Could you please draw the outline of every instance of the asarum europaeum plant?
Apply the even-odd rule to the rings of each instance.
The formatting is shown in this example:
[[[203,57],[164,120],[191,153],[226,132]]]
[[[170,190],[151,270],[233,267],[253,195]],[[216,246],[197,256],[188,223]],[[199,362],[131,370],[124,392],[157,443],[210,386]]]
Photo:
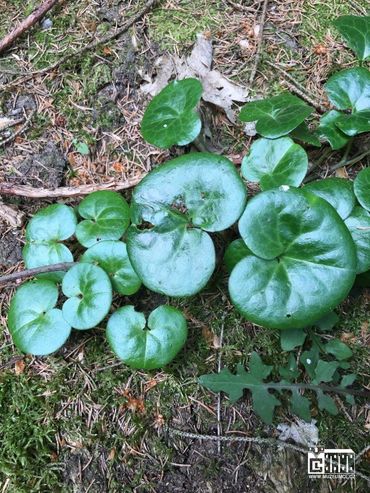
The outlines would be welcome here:
[[[238,223],[240,238],[228,244],[224,259],[229,278],[230,297],[237,310],[248,320],[267,328],[282,329],[282,348],[305,343],[308,327],[318,325],[324,327],[334,308],[347,296],[353,285],[370,286],[370,168],[363,169],[353,181],[341,178],[321,179],[302,185],[308,169],[308,157],[301,143],[319,147],[322,141],[328,142],[334,151],[345,146],[347,155],[355,135],[370,130],[370,73],[365,67],[345,69],[333,75],[324,86],[333,108],[322,116],[316,131],[311,131],[305,121],[314,110],[297,97],[287,93],[248,103],[241,110],[240,121],[256,121],[256,131],[262,136],[254,141],[242,162],[241,176],[233,163],[224,157],[206,152],[190,152],[156,167],[134,189],[130,206],[119,193],[108,191],[95,192],[84,198],[76,208],[61,204],[50,205],[36,213],[27,226],[23,258],[27,268],[72,262],[70,270],[43,273],[19,287],[10,304],[8,323],[15,344],[21,351],[37,355],[51,354],[65,343],[72,329],[87,330],[99,325],[108,315],[107,338],[114,353],[130,367],[151,370],[168,364],[185,344],[187,333],[186,320],[179,310],[167,305],[159,306],[147,318],[130,304],[111,313],[112,297],[133,296],[142,286],[170,297],[193,296],[206,286],[217,266],[213,235]],[[161,148],[192,143],[201,132],[202,123],[197,109],[202,93],[201,83],[193,78],[172,82],[151,100],[143,119],[141,132],[147,141]],[[237,377],[226,370],[223,374],[202,377],[201,383],[216,391],[231,389],[232,398],[240,397],[243,387],[252,390],[254,399],[269,401],[269,411],[258,410],[263,419],[271,421],[274,408],[279,402],[267,389],[288,388],[296,372],[282,369],[283,382],[266,384],[262,381],[272,371],[253,355],[249,374],[240,366]],[[334,23],[362,61],[370,57],[370,17],[343,16]],[[332,404],[317,386],[339,368],[346,368],[345,363],[321,362],[317,347],[303,353],[307,356],[302,362],[313,381],[321,408],[333,409]],[[340,360],[351,356],[351,351],[338,340],[324,351]],[[292,406],[307,418],[307,401],[292,387]],[[247,201],[247,189],[243,180],[258,183],[262,191]],[[75,261],[72,252],[74,238],[85,250]],[[354,380],[346,378],[344,388]],[[58,284],[63,296],[59,297]]]

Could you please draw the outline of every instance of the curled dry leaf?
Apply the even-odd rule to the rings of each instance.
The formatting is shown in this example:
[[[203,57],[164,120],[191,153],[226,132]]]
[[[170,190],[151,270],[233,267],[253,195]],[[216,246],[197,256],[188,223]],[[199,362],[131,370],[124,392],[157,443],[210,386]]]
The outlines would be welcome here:
[[[15,362],[15,374],[18,375],[22,374],[24,372],[26,365],[23,359],[22,359]]]
[[[167,56],[160,57],[155,64],[157,71],[156,77],[152,81],[142,85],[141,89],[144,93],[154,96],[160,92],[167,84],[171,77],[175,75],[178,80],[186,78],[198,78],[202,84],[203,88],[203,92],[202,99],[224,110],[228,118],[231,122],[235,122],[235,116],[232,106],[233,102],[247,102],[247,89],[232,82],[225,77],[218,71],[212,69],[213,53],[212,42],[209,36],[202,34],[198,34],[194,47],[189,57]]]

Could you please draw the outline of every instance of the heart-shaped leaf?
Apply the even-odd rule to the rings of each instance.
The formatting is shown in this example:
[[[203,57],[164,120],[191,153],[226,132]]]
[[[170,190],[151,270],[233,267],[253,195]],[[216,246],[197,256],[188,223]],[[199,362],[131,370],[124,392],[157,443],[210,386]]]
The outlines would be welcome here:
[[[305,189],[327,201],[335,209],[342,219],[346,219],[351,213],[356,204],[356,200],[352,184],[349,180],[335,177],[314,181],[306,185]]]
[[[253,182],[259,182],[262,190],[266,190],[284,185],[299,186],[307,172],[308,162],[307,154],[303,148],[288,137],[283,137],[275,140],[263,139],[258,139],[251,145],[249,153],[243,158],[242,165],[242,173],[245,178]]]
[[[354,111],[370,110],[370,73],[367,69],[360,67],[354,68],[343,70],[330,77],[324,87],[331,103],[337,108],[343,110],[350,109]]]
[[[144,314],[135,311],[133,306],[120,307],[110,318],[107,325],[107,337],[110,345],[115,354],[129,366],[133,368],[149,370],[163,367],[173,360],[185,343],[187,338],[187,326],[186,319],[180,311],[170,306],[162,305],[157,308],[149,315],[147,325]]]
[[[292,139],[301,141],[302,142],[316,147],[320,147],[321,145],[320,141],[316,135],[316,134],[310,131],[306,123],[304,122],[303,122],[291,132],[290,133],[289,135]]]
[[[348,46],[354,51],[359,60],[366,60],[370,58],[370,16],[362,16],[344,15],[346,16],[341,16],[334,21],[335,26],[346,41]]]
[[[365,168],[359,172],[355,179],[354,184],[354,192],[358,201],[362,206],[364,208],[370,211],[370,168]]]
[[[26,268],[34,268],[46,265],[65,262],[72,262],[73,258],[72,254],[68,248],[60,242],[69,238],[75,233],[77,222],[76,216],[73,209],[63,204],[53,204],[42,209],[35,214],[28,224],[26,231],[26,243],[23,249],[22,253]],[[57,282],[62,280],[65,272],[53,272],[38,276],[41,278],[52,280]]]
[[[138,291],[141,285],[141,282],[133,268],[127,254],[126,244],[120,241],[101,241],[88,249],[81,257],[81,262],[86,262],[95,264],[102,268],[109,276],[114,290],[123,295],[131,295]]]
[[[255,254],[240,261],[233,270],[229,282],[229,287],[231,298],[236,307],[248,320],[263,326],[273,328],[303,328],[313,323],[345,298],[354,283],[356,267],[356,253],[355,246],[348,231],[336,211],[323,199],[303,190],[271,190],[257,195],[248,204],[239,222],[239,231],[247,246]]]
[[[348,115],[344,114],[337,120],[336,124],[342,132],[349,136],[354,136],[361,133],[370,131],[370,110],[364,110]]]
[[[256,130],[264,137],[274,139],[285,135],[291,132],[297,127],[312,113],[313,109],[303,101],[297,97],[289,93],[281,93],[283,94],[266,99],[254,101],[246,104],[242,109],[240,113],[240,120],[244,122],[257,121]]]
[[[224,257],[224,261],[227,271],[230,273],[238,262],[249,255],[253,255],[251,251],[248,248],[245,243],[242,239],[236,239],[229,244],[226,249]]]
[[[108,313],[112,300],[112,287],[108,276],[103,269],[94,265],[82,263],[74,266],[67,272],[63,279],[62,286],[62,291],[68,298],[64,303],[62,309],[65,320],[74,328],[80,330],[91,329],[101,322]]]
[[[92,193],[82,200],[78,207],[78,211],[81,217],[85,219],[77,225],[76,232],[76,236],[80,244],[88,248],[100,241],[105,240],[119,240],[128,227],[130,220],[130,212],[128,204],[125,200],[119,193],[112,191],[98,191]]]
[[[201,128],[201,120],[195,109],[199,102],[203,91],[201,83],[195,79],[190,78],[179,81],[174,81],[166,86],[159,94],[152,99],[146,110],[142,121],[141,132],[146,141],[160,148],[168,148],[174,145],[185,145],[190,143],[199,135]]]
[[[345,134],[338,128],[336,124],[340,121],[344,114],[336,110],[332,110],[321,116],[319,126],[316,132],[319,137],[320,138],[326,141],[328,141],[332,149],[335,150],[339,149],[345,146],[349,142],[349,137]]]
[[[132,201],[132,219],[134,226],[130,227],[127,240],[127,247],[130,259],[135,271],[149,289],[171,296],[188,296],[194,294],[203,288],[210,278],[215,266],[215,253],[213,243],[210,237],[205,231],[221,231],[232,225],[240,216],[244,209],[246,201],[246,189],[233,164],[225,158],[207,153],[190,153],[164,164],[147,175],[134,191]]]
[[[357,250],[357,273],[359,274],[365,272],[370,269],[370,213],[358,205],[353,210],[350,216],[346,219],[345,223],[351,234]]]
[[[47,355],[57,350],[65,343],[69,336],[71,331],[71,327],[63,317],[61,310],[55,308],[58,297],[58,290],[55,284],[48,280],[37,280],[27,282],[18,288],[11,302],[8,317],[8,326],[14,342],[18,349],[23,352],[35,355]]]

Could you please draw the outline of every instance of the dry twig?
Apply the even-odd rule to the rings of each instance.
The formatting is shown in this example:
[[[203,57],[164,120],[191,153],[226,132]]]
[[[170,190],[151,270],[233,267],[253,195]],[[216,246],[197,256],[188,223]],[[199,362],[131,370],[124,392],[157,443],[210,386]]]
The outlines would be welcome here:
[[[24,213],[21,212],[17,210],[4,204],[0,201],[0,219],[8,223],[11,227],[16,228],[21,227],[23,223],[24,219]]]
[[[0,277],[0,284],[6,284],[13,281],[21,279],[29,278],[44,273],[59,271],[65,271],[72,267],[76,263],[72,262],[64,262],[66,263],[61,263],[43,266],[35,268],[25,270],[6,275]]]
[[[16,27],[2,39],[0,41],[0,53],[1,53],[11,46],[14,42],[17,39],[26,31],[31,27],[37,23],[48,12],[60,0],[44,0],[33,12]]]
[[[254,65],[253,65],[249,80],[250,87],[253,83],[257,70],[260,59],[262,53],[263,39],[263,34],[266,15],[268,3],[268,0],[264,0],[261,17],[260,22],[260,27],[258,40],[258,44],[256,54],[254,61]]]
[[[22,126],[7,138],[0,141],[0,147],[5,145],[13,140],[19,135],[25,131],[28,127],[36,111],[37,110],[32,110],[30,114]]]

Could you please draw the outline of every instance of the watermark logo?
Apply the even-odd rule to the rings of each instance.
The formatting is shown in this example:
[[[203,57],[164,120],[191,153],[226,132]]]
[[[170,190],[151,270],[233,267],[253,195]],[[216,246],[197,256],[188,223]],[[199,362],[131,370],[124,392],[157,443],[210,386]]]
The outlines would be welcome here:
[[[308,455],[308,474],[311,479],[320,478],[337,478],[354,479],[355,475],[355,452],[351,449],[326,449],[322,447],[316,447],[309,450]]]

